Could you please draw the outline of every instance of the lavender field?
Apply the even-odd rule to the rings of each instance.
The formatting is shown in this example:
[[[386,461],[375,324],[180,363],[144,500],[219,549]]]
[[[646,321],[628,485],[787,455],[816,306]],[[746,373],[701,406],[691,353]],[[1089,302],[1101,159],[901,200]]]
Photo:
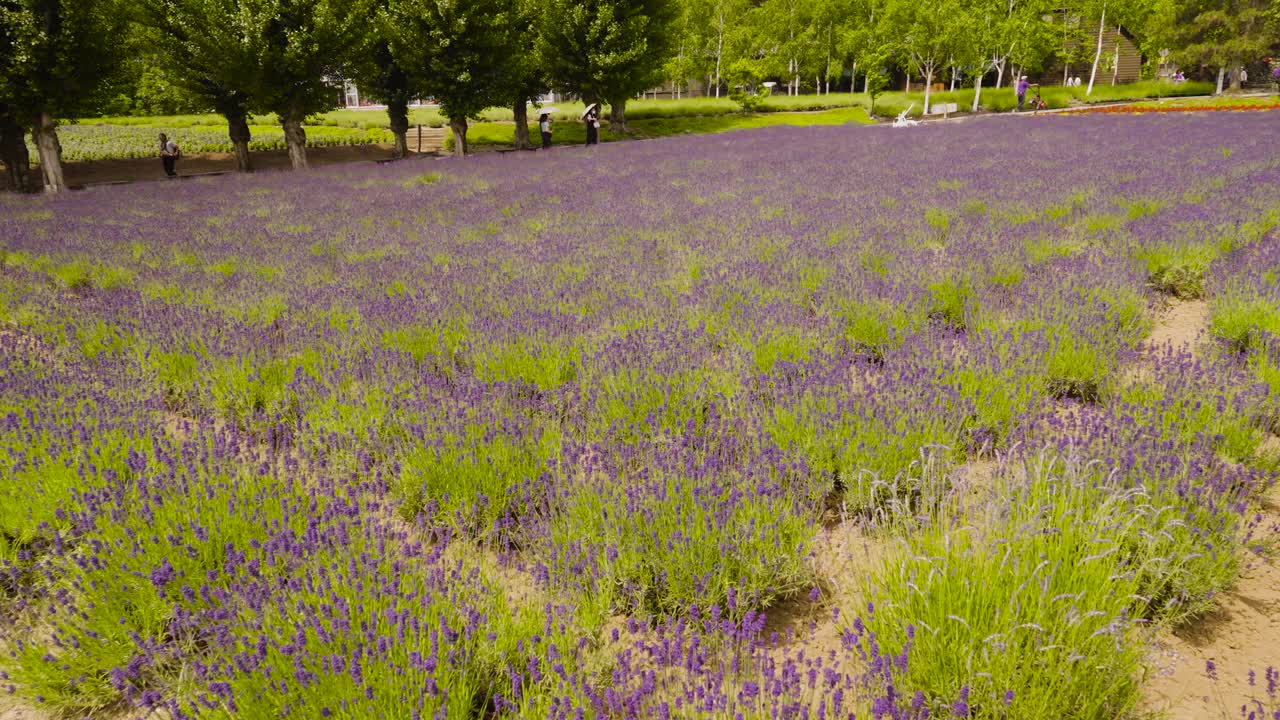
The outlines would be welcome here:
[[[1127,718],[1147,713],[1148,646],[1156,636],[1196,625],[1280,536],[1272,493],[1280,461],[1280,159],[1270,116],[1005,118],[898,131],[884,127],[781,128],[607,146],[109,188],[56,198],[0,197],[0,684],[20,706],[53,717],[284,718],[896,718]],[[1219,660],[1257,675],[1226,710],[1280,718],[1280,655]],[[1207,307],[1207,332],[1179,343],[1148,340],[1167,307]]]

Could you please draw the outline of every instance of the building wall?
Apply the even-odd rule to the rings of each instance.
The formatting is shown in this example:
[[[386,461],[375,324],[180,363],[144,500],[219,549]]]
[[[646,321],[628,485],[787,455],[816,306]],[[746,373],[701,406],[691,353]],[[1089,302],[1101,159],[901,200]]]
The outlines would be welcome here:
[[[1140,81],[1143,61],[1140,51],[1128,36],[1119,31],[1113,26],[1103,32],[1102,54],[1095,85],[1111,85],[1113,78],[1118,85]],[[1092,24],[1095,30],[1087,46],[1084,60],[1073,63],[1067,69],[1067,76],[1081,78],[1083,85],[1087,85],[1092,65],[1093,52],[1096,48],[1096,21]],[[1064,65],[1056,62],[1033,80],[1045,85],[1062,85],[1064,73]],[[1117,47],[1119,51],[1118,73],[1114,70]]]

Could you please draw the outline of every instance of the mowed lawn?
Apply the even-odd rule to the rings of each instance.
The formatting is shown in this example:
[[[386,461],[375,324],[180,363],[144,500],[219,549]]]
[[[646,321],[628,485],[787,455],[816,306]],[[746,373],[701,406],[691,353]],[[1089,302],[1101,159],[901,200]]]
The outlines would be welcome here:
[[[739,718],[809,717],[1134,718],[1154,709],[1151,639],[1201,623],[1276,536],[1272,493],[1280,460],[1279,154],[1268,113],[1193,116],[984,118],[904,130],[860,125],[862,109],[823,111],[833,126],[776,127],[539,153],[509,153],[110,187],[56,197],[0,197],[0,612],[0,682],[27,711],[99,718],[163,707],[172,718]],[[1215,656],[1214,674],[1270,713],[1268,659],[1245,646]],[[779,115],[698,119],[711,131]],[[670,135],[666,118],[635,118],[643,134]],[[557,123],[557,142],[571,142],[574,123]],[[1269,624],[1247,630],[1265,648]]]

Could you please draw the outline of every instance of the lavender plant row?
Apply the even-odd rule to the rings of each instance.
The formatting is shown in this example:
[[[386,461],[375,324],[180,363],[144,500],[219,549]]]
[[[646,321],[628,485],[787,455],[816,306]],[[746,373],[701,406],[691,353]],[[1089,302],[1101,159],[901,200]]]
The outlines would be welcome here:
[[[887,128],[782,128],[606,147],[112,188],[55,198],[0,199],[0,609],[5,615],[0,687],[37,707],[73,718],[163,707],[177,717],[528,718],[1122,717],[1136,709],[1143,628],[1195,617],[1236,577],[1241,545],[1261,543],[1250,507],[1277,472],[1265,440],[1277,427],[1277,155],[1262,116],[1213,117],[995,119],[901,133]],[[1216,343],[1199,353],[1144,345],[1157,305],[1169,296],[1210,298]],[[899,549],[856,578],[822,576],[819,537],[839,515]],[[1004,458],[990,503],[967,503],[954,469],[992,455]],[[780,603],[807,609],[798,628],[769,617]],[[832,588],[858,586],[856,601]]]

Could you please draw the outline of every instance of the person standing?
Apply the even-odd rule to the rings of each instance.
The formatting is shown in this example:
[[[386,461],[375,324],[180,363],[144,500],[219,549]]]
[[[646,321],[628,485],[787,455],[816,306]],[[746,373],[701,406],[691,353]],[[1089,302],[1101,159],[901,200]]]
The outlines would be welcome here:
[[[180,149],[176,142],[168,138],[163,132],[159,136],[162,164],[167,177],[176,177],[176,162],[180,156]]]
[[[540,115],[539,124],[542,141],[542,149],[550,149],[552,142],[552,125],[549,113],[543,113]]]
[[[600,125],[598,116],[599,108],[599,104],[592,104],[584,118],[586,129],[586,146],[594,145],[598,144],[599,130]]]
[[[1026,76],[1025,75],[1020,77],[1016,87],[1017,101],[1017,111],[1022,111],[1024,107],[1027,92],[1030,86]]]

